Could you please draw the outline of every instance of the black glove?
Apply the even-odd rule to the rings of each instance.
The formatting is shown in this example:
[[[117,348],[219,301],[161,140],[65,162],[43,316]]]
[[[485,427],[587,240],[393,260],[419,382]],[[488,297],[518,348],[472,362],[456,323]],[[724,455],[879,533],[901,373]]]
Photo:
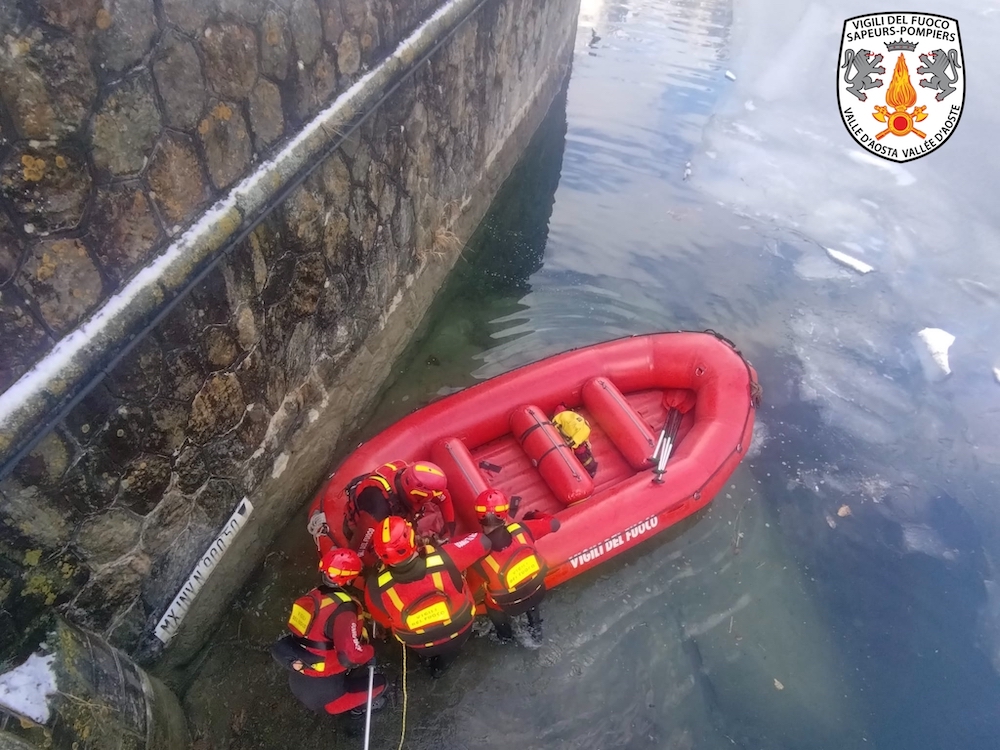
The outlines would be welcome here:
[[[544,517],[546,515],[537,510],[532,510],[525,514],[523,517],[524,520],[533,520]]]

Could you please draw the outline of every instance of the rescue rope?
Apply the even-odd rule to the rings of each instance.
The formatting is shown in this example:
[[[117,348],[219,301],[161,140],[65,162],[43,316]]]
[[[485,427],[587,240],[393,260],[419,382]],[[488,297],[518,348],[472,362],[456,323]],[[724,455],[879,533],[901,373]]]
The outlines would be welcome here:
[[[402,721],[400,741],[397,750],[402,750],[405,736],[408,692],[407,694],[407,649],[404,643],[400,641],[402,649],[402,680],[403,702]]]

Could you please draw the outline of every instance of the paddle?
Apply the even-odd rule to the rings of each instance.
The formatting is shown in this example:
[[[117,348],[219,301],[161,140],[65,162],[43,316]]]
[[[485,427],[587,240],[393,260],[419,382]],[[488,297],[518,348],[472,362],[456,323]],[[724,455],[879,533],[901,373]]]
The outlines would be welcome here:
[[[671,408],[661,435],[661,439],[657,445],[658,453],[653,454],[656,461],[655,476],[653,481],[658,484],[662,483],[666,465],[672,452],[674,444],[682,419],[682,413],[677,409]]]
[[[366,715],[364,743],[364,750],[369,750],[370,735],[371,713],[373,698],[373,688],[375,667],[374,664],[369,664],[369,678]]]

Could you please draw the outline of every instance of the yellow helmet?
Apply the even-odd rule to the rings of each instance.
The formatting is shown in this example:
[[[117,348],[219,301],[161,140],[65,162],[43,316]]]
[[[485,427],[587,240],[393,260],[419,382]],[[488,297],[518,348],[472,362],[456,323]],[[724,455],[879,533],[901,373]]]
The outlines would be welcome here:
[[[588,440],[591,432],[588,422],[578,413],[569,410],[565,410],[556,414],[552,420],[555,425],[570,446],[575,449]]]

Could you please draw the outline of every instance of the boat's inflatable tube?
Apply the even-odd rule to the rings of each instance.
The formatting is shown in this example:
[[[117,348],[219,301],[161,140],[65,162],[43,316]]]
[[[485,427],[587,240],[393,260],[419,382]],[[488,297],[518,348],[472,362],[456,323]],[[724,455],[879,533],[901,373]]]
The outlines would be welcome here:
[[[639,471],[650,467],[656,441],[648,424],[628,402],[626,398],[612,382],[604,377],[596,377],[585,383],[582,393],[584,405],[602,428],[633,469]]]
[[[570,505],[591,496],[594,489],[593,481],[580,462],[542,409],[531,404],[514,408],[510,417],[510,429],[556,498],[565,505]]]
[[[444,472],[448,479],[448,485],[459,520],[468,528],[478,528],[479,524],[474,509],[475,501],[479,494],[491,487],[484,477],[465,443],[460,439],[453,437],[438,440],[433,446],[431,453],[432,459]]]

